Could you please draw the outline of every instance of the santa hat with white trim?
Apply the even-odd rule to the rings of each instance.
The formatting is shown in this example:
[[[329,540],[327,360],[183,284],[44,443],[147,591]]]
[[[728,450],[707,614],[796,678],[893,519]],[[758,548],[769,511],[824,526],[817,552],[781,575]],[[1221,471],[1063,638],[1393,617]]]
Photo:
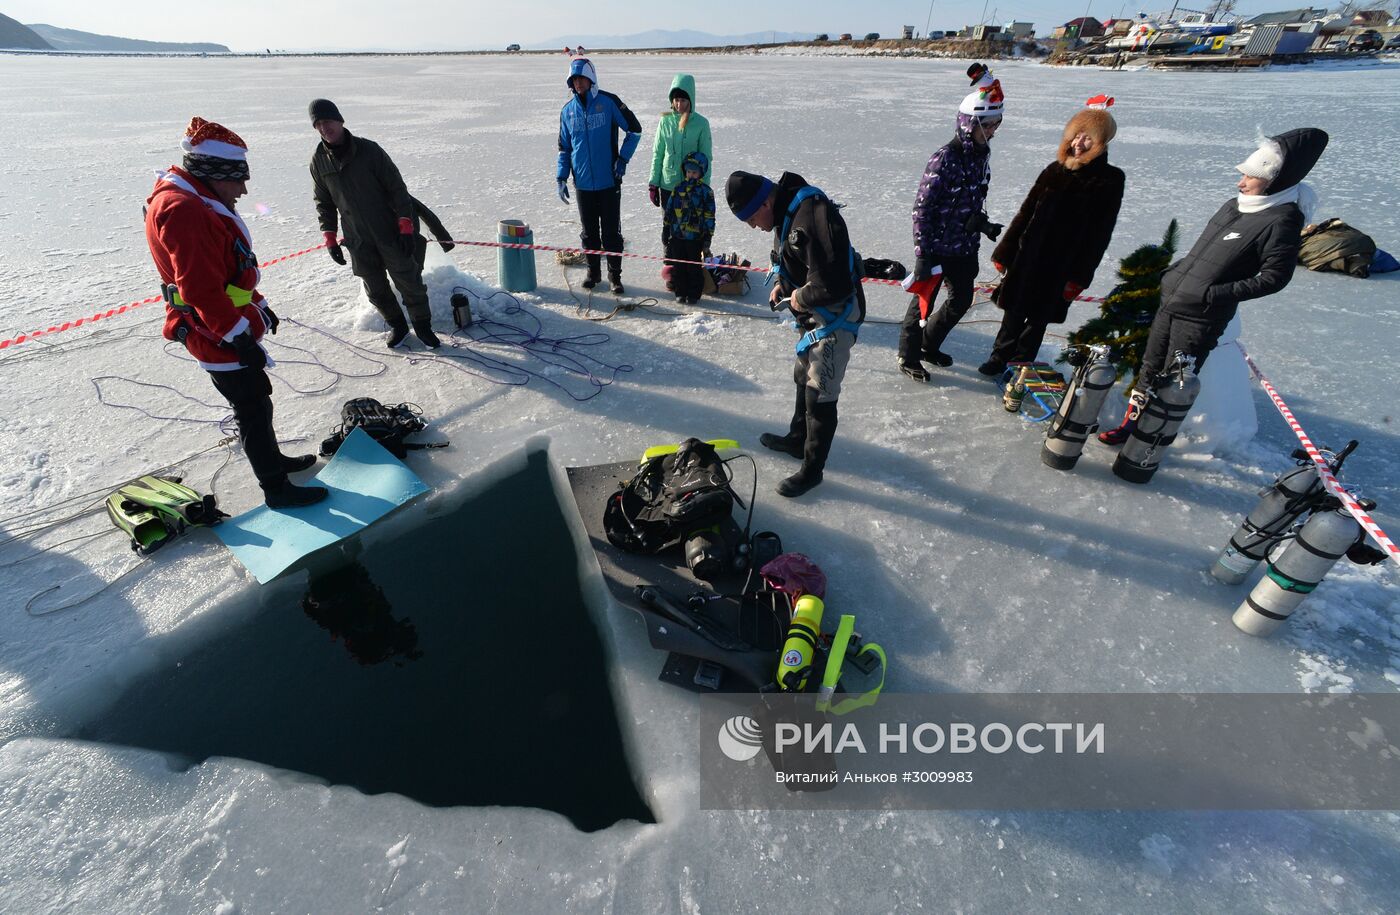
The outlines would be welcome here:
[[[180,144],[185,152],[183,165],[195,177],[211,180],[247,180],[250,176],[247,160],[248,145],[237,134],[217,123],[207,121],[199,117],[193,117]]]

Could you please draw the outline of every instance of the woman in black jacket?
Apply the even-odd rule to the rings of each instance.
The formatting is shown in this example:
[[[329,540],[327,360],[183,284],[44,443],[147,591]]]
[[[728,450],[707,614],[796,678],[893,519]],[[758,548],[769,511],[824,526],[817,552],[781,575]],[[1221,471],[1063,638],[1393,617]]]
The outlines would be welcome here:
[[[1211,219],[1187,256],[1167,269],[1162,278],[1160,306],[1154,318],[1128,409],[1121,426],[1099,434],[1101,443],[1121,445],[1131,433],[1154,383],[1177,351],[1187,355],[1197,373],[1243,301],[1270,295],[1284,288],[1291,281],[1301,243],[1301,232],[1316,202],[1316,193],[1303,181],[1327,145],[1328,135],[1318,128],[1301,128],[1261,140],[1259,147],[1239,167],[1238,197],[1225,203]]]
[[[1049,323],[1063,323],[1073,300],[1088,286],[1108,245],[1122,201],[1125,180],[1123,172],[1107,162],[1107,146],[1116,133],[1116,123],[1107,109],[1114,101],[1100,95],[1070,119],[1064,131],[1056,159],[1042,171],[992,256],[994,267],[1005,276],[994,298],[1005,313],[989,359],[978,369],[983,375],[1000,375],[1008,362],[1035,361]]]

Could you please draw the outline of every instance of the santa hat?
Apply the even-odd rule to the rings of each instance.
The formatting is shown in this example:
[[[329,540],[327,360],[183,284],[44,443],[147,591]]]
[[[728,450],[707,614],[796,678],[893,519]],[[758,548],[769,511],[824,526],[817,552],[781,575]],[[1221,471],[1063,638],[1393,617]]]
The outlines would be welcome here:
[[[959,107],[959,113],[976,117],[983,121],[999,120],[1003,117],[1004,95],[999,82],[985,64],[975,63],[968,69],[967,74],[971,80],[973,91],[964,98]]]
[[[199,117],[193,117],[185,133],[181,146],[185,153],[228,160],[246,162],[248,149],[247,145],[237,134],[217,123],[207,121]]]

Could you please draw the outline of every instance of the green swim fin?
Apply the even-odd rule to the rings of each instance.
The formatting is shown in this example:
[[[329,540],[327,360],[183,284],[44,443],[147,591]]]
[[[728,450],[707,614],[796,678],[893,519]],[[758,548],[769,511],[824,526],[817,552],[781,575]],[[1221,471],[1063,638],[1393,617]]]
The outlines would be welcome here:
[[[216,523],[228,516],[218,509],[213,495],[203,496],[191,488],[183,485],[179,478],[169,478],[147,475],[118,490],[118,494],[130,501],[149,508],[172,525],[208,526]]]
[[[106,501],[107,512],[115,525],[130,536],[132,549],[142,555],[148,555],[173,538],[171,530],[157,514],[147,507],[130,501],[117,492],[110,495]]]

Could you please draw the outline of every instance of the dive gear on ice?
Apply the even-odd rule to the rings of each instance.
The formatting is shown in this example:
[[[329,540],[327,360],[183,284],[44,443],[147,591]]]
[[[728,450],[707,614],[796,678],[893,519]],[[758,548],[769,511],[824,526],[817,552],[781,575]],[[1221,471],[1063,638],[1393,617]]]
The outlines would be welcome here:
[[[130,537],[132,549],[141,555],[148,555],[172,539],[172,532],[165,522],[149,508],[126,499],[119,493],[112,493],[106,499],[106,509],[110,518],[116,526]]]
[[[206,526],[214,524],[228,516],[218,509],[215,497],[211,495],[203,496],[191,488],[183,485],[180,477],[164,477],[146,475],[118,489],[116,494],[135,505],[147,507],[178,533],[186,526]]]

